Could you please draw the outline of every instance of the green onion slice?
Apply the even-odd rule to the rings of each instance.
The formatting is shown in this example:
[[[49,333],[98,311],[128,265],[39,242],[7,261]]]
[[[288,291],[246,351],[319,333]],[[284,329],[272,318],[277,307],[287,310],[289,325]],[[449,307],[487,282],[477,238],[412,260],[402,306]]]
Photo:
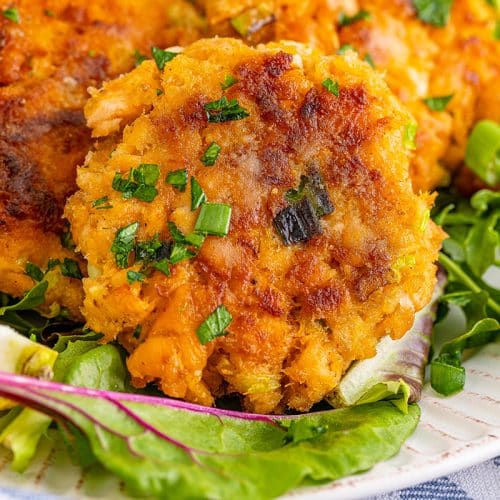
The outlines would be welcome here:
[[[448,104],[453,97],[453,93],[449,95],[439,96],[435,97],[431,97],[423,99],[423,101],[431,110],[441,112],[445,110]]]
[[[326,78],[322,83],[322,86],[326,89],[331,93],[337,97],[339,96],[339,87],[338,82],[334,81],[330,78]]]
[[[193,176],[190,180],[191,190],[191,210],[193,211],[197,209],[203,203],[207,200],[206,194],[204,192],[202,188],[198,182]]]
[[[229,333],[225,329],[229,326],[232,321],[232,317],[230,313],[224,305],[220,305],[214,310],[196,330],[196,334],[201,344],[205,345],[218,337],[227,335]]]
[[[195,225],[195,232],[218,236],[225,236],[228,234],[231,216],[231,206],[225,204],[213,203],[205,203],[201,205],[201,209]]]
[[[166,178],[166,183],[170,184],[176,189],[181,192],[184,192],[186,188],[188,178],[188,174],[186,169],[182,169],[169,172]]]
[[[216,142],[212,142],[208,147],[205,152],[202,156],[201,158],[201,162],[206,166],[213,166],[216,162],[218,158],[221,148]]]

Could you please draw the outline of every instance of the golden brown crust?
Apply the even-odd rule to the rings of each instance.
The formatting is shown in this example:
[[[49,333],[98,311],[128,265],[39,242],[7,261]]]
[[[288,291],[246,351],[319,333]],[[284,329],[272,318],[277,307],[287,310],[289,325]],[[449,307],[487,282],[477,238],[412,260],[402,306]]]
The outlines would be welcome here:
[[[500,77],[500,44],[493,36],[497,17],[494,8],[483,0],[454,0],[450,19],[445,27],[434,27],[418,19],[412,0],[280,0],[239,2],[231,0],[207,0],[198,2],[204,6],[208,22],[214,32],[227,36],[240,36],[229,21],[253,10],[272,13],[271,22],[260,30],[243,37],[250,43],[273,40],[292,39],[310,44],[329,54],[335,52],[344,44],[350,44],[358,51],[361,58],[370,55],[379,71],[383,72],[391,89],[408,108],[418,121],[417,148],[411,164],[411,177],[416,192],[431,190],[450,181],[450,176],[463,162],[467,137],[476,121],[486,118],[499,120],[498,81]],[[455,94],[445,112],[432,111],[423,104],[423,98]],[[370,17],[342,27],[338,24],[339,14],[355,15],[362,9],[370,13]]]
[[[91,328],[104,332],[108,340],[118,336],[132,354],[127,363],[137,385],[156,380],[165,394],[211,405],[214,396],[234,392],[243,394],[247,409],[268,413],[290,407],[304,411],[330,391],[353,360],[373,355],[377,340],[384,335],[402,336],[411,324],[415,312],[428,301],[435,281],[435,260],[443,233],[431,223],[422,225],[433,198],[413,194],[408,174],[408,153],[403,146],[403,130],[412,117],[402,109],[381,78],[353,55],[325,57],[298,44],[272,44],[255,50],[231,39],[199,40],[166,65],[161,80],[163,94],[151,101],[147,90],[132,104],[123,136],[111,136],[78,171],[79,191],[69,200],[65,212],[72,225],[75,240],[94,271],[84,282],[85,296],[84,314]],[[226,238],[208,236],[197,257],[172,266],[170,278],[156,272],[143,283],[128,284],[126,270],[117,268],[110,249],[117,229],[139,220],[138,238],[143,242],[159,232],[161,239],[169,239],[166,221],[173,221],[186,233],[192,231],[198,213],[190,210],[190,192],[180,193],[163,181],[168,171],[185,168],[198,180],[210,201],[232,205],[231,230]],[[336,210],[321,219],[323,232],[304,244],[285,246],[273,226],[273,217],[287,205],[284,194],[299,183],[301,173],[320,172]],[[157,197],[150,203],[124,198],[110,186],[116,172],[125,173],[140,163],[157,163],[161,170]],[[115,106],[105,106],[136,92],[137,75],[143,75],[145,89],[158,83],[147,67],[140,67],[129,76],[108,84],[92,98],[85,111],[91,121],[95,109],[104,123],[113,122]],[[251,115],[239,121],[208,123],[204,105],[223,96],[220,84],[229,73],[239,81],[223,94],[238,101]],[[228,335],[202,346],[194,333],[203,320],[222,302],[233,316]],[[215,166],[206,168],[199,159],[213,140],[222,147]],[[106,194],[114,208],[100,211],[89,209],[92,201]],[[321,86],[327,76],[339,82],[340,92],[338,98]],[[139,323],[142,328],[139,340],[131,334]]]
[[[57,242],[62,223],[61,218],[66,197],[75,190],[76,166],[82,163],[92,144],[89,130],[86,126],[82,108],[88,96],[87,87],[100,86],[102,82],[132,68],[134,64],[134,49],[148,56],[151,45],[165,46],[188,42],[198,37],[201,24],[197,19],[193,7],[182,1],[164,2],[160,0],[149,2],[147,9],[139,2],[128,0],[19,0],[14,3],[22,21],[18,24],[0,15],[0,247],[13,252],[3,255],[4,269],[0,275],[1,290],[18,297],[32,285],[23,274],[26,261],[39,261],[39,246],[45,243],[54,255],[44,255],[48,258],[68,254]],[[64,304],[65,285],[76,295],[81,294],[80,283],[62,279],[59,294]],[[17,245],[11,243],[21,237],[18,228],[23,228],[25,241],[22,254],[16,254]],[[0,0],[0,10],[13,6],[13,2]],[[72,300],[71,307],[74,316],[78,316],[78,305]],[[183,25],[189,19],[190,27]],[[47,261],[39,263],[44,268]]]

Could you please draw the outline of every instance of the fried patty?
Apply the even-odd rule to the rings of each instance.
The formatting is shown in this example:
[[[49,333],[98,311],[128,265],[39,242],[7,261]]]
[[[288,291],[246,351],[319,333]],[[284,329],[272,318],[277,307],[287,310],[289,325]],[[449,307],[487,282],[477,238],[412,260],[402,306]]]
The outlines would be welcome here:
[[[304,42],[319,48],[329,54],[348,44],[358,51],[361,58],[370,57],[377,69],[383,72],[391,89],[410,110],[419,123],[416,153],[411,163],[411,177],[416,192],[430,190],[449,181],[450,173],[462,167],[467,138],[474,124],[481,119],[499,120],[500,99],[498,89],[500,74],[500,43],[494,35],[498,12],[485,0],[454,0],[449,21],[445,27],[435,27],[420,20],[411,0],[278,0],[266,1],[207,0],[201,1],[212,32],[233,36],[241,36],[249,43],[273,40],[290,39]],[[424,98],[454,95],[444,112],[432,111],[423,102]],[[364,10],[369,15],[352,22],[339,23],[342,15],[353,16]]]
[[[78,258],[60,244],[60,235],[63,228],[62,214],[65,200],[75,189],[76,166],[82,163],[92,143],[82,110],[88,96],[87,89],[132,68],[136,60],[134,52],[148,54],[152,45],[169,45],[186,43],[199,37],[200,21],[192,6],[181,1],[167,2],[160,0],[149,1],[146,9],[140,2],[128,0],[19,0],[15,2],[0,0],[0,12],[13,8],[19,19],[0,14],[0,291],[18,297],[33,286],[33,280],[24,274],[26,262],[32,262],[45,269],[50,258]],[[80,281],[62,277],[51,286],[44,312],[54,311],[52,305],[56,303],[66,306],[75,318],[80,317],[79,308],[83,298]]]
[[[432,196],[413,194],[408,171],[409,153],[403,142],[411,117],[389,90],[382,78],[354,54],[326,57],[300,44],[284,43],[251,48],[233,39],[210,39],[194,43],[166,64],[162,72],[149,60],[130,73],[108,83],[91,98],[86,108],[87,119],[102,142],[78,170],[78,191],[69,199],[65,210],[77,246],[88,262],[90,276],[83,280],[85,295],[83,312],[90,328],[104,333],[106,340],[119,339],[130,353],[127,362],[135,386],[155,382],[165,394],[210,406],[225,394],[241,394],[246,410],[266,413],[283,411],[286,407],[305,411],[330,392],[353,361],[374,355],[378,339],[388,334],[397,339],[411,326],[415,313],[429,301],[435,282],[435,262],[443,232],[427,219]],[[173,259],[171,222],[186,235],[193,233],[201,208],[192,209],[192,178],[199,183],[209,202],[228,205],[232,211],[228,235],[208,235],[199,249],[188,247],[195,255],[171,265],[168,276],[153,267],[144,270],[144,243],[161,242],[159,258]],[[322,202],[329,202],[313,235],[290,242],[277,230],[290,210],[314,218],[291,200],[289,190],[298,188],[302,176],[323,185]],[[120,183],[142,165],[156,165],[160,175],[154,186],[158,193],[146,202]],[[196,332],[212,312],[224,304],[233,320],[219,336],[203,345]],[[172,172],[185,170],[190,179],[185,190],[165,181]],[[213,142],[221,148],[214,164],[208,167],[200,160]],[[123,228],[136,228],[123,258]],[[106,196],[107,210],[98,210],[92,205]],[[228,115],[217,115],[224,103],[233,111]]]

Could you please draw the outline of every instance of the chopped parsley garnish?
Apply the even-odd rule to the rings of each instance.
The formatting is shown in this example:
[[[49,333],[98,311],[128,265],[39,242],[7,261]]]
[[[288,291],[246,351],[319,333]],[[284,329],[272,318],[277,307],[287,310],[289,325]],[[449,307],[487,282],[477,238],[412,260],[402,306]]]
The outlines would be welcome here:
[[[218,157],[221,150],[221,148],[216,142],[212,142],[208,147],[205,152],[202,156],[201,158],[201,162],[206,166],[213,166],[217,160]]]
[[[25,274],[26,274],[36,281],[39,282],[43,279],[44,275],[43,271],[41,270],[39,266],[30,262],[27,262],[25,266]]]
[[[225,330],[229,326],[233,319],[230,313],[224,305],[220,305],[214,310],[196,330],[196,334],[201,344],[205,345],[212,341],[218,337],[227,335],[229,333]]]
[[[330,78],[326,78],[322,83],[322,86],[329,91],[329,92],[338,97],[339,95],[339,87],[338,82],[334,81]]]
[[[163,89],[158,88],[157,90],[156,88],[156,95],[159,96],[163,95],[164,93]]]
[[[340,13],[338,19],[338,23],[340,27],[348,26],[359,21],[369,19],[371,18],[371,14],[365,10],[361,10],[353,16],[349,16],[343,12]]]
[[[500,20],[499,18],[496,22],[495,27],[493,33],[493,38],[496,40],[500,40]]]
[[[130,269],[127,273],[127,280],[129,284],[132,284],[136,282],[144,282],[145,276],[143,273],[134,271]]]
[[[203,203],[207,200],[207,198],[202,188],[198,182],[193,176],[190,180],[191,190],[191,210],[193,211],[197,209]]]
[[[373,68],[377,67],[376,66],[374,61],[372,57],[369,53],[366,53],[366,54],[363,59],[366,62]]]
[[[47,272],[52,270],[58,266],[60,266],[62,276],[78,279],[82,279],[83,276],[77,262],[66,257],[62,263],[59,259],[49,259],[47,265]],[[36,281],[40,281],[44,278],[45,274],[38,266],[32,263],[28,262],[25,267],[25,273],[31,277]]]
[[[160,48],[156,47],[152,47],[151,51],[153,59],[154,59],[159,70],[163,70],[167,62],[169,62],[177,56],[179,55],[178,53],[160,49]]]
[[[76,279],[82,279],[83,276],[80,269],[78,264],[74,259],[64,258],[64,261],[61,263],[59,263],[62,275],[68,277]]]
[[[350,44],[344,44],[338,49],[337,54],[342,55],[344,55],[348,50],[357,51],[355,47]]]
[[[203,203],[195,225],[195,232],[218,236],[225,236],[228,234],[231,216],[231,206],[225,204],[213,203]]]
[[[92,58],[96,56],[96,51],[92,49],[88,51],[88,52],[89,57],[93,57]]]
[[[113,208],[113,206],[109,204],[109,196],[105,196],[95,200],[92,204],[92,207],[98,209],[109,209]]]
[[[160,174],[159,166],[155,164],[141,164],[135,169],[131,169],[128,178],[123,178],[122,173],[116,173],[112,185],[113,189],[123,193],[123,198],[128,199],[134,197],[142,201],[150,202],[154,200],[158,192],[155,186]]]
[[[55,17],[55,13],[52,10],[48,9],[44,9],[44,15],[46,15],[48,17]]]
[[[413,0],[413,4],[419,18],[421,20],[429,24],[439,27],[443,27],[448,23],[453,0]]]
[[[166,183],[170,184],[180,192],[184,192],[186,188],[188,178],[188,174],[186,169],[182,169],[169,172],[166,178]]]
[[[143,62],[149,58],[138,51],[140,50],[136,49],[135,48],[133,55],[135,62],[135,67],[137,67],[141,65],[142,63]]]
[[[173,265],[183,260],[191,258],[197,254],[189,250],[185,245],[175,242],[174,243],[171,248],[170,255],[168,261]]]
[[[427,106],[431,110],[440,112],[444,111],[448,104],[453,97],[453,93],[449,95],[435,97],[431,97],[423,99],[423,101]]]
[[[175,242],[186,245],[190,245],[195,247],[200,248],[204,241],[206,235],[196,233],[192,233],[187,235],[184,235],[174,222],[170,221],[168,223],[168,227],[173,240]]]
[[[154,264],[153,263],[153,268],[159,271],[165,275],[166,276],[170,276],[169,260],[166,258],[164,258]]]
[[[2,11],[2,15],[6,18],[15,23],[19,24],[21,21],[20,15],[19,14],[18,9],[13,7],[14,8],[8,8]]]
[[[225,81],[220,84],[222,90],[226,90],[235,84],[239,82],[238,81],[234,76],[230,75],[226,75],[225,79],[223,80]]]
[[[114,255],[116,264],[119,267],[124,268],[128,267],[130,255],[134,249],[136,237],[139,226],[139,222],[134,222],[118,230],[115,235],[111,250]]]
[[[76,245],[73,239],[71,231],[68,228],[68,230],[61,233],[60,238],[61,243],[63,247],[70,250],[74,250],[76,247]]]
[[[209,122],[218,123],[243,119],[249,116],[248,111],[239,105],[238,101],[234,98],[229,100],[224,95],[218,100],[210,102],[204,105],[204,110],[206,111],[206,115]]]

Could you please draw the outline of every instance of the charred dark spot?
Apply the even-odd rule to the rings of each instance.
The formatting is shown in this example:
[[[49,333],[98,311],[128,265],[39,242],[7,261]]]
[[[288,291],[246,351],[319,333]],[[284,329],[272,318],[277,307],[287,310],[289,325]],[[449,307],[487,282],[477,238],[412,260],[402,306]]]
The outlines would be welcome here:
[[[179,112],[184,123],[189,127],[194,129],[198,129],[206,125],[207,121],[206,113],[203,107],[207,100],[199,97],[195,97],[190,99],[180,108]]]
[[[362,302],[366,301],[371,294],[388,283],[388,269],[385,265],[377,264],[370,267],[367,266],[357,270],[355,273],[355,277],[353,281],[353,286],[356,297]]]
[[[272,77],[277,77],[282,75],[286,71],[290,69],[293,59],[292,55],[284,52],[280,52],[272,56],[265,59],[264,63],[264,67],[267,74]]]
[[[38,172],[38,165],[21,153],[18,149],[8,145],[4,141],[0,141],[0,199],[3,210],[12,219],[29,219],[33,221],[44,229],[53,229],[60,224],[61,210],[55,198]]]
[[[304,100],[299,112],[302,119],[309,120],[315,118],[317,114],[321,107],[321,102],[319,97],[318,92],[315,88],[311,88],[307,93]]]
[[[285,311],[282,307],[279,293],[274,290],[270,289],[263,290],[258,290],[255,292],[259,300],[259,306],[265,311],[271,315],[277,317],[283,315]]]
[[[317,288],[306,293],[304,297],[305,307],[309,310],[318,313],[331,311],[339,306],[343,297],[342,289],[341,291],[338,287],[331,285]]]

